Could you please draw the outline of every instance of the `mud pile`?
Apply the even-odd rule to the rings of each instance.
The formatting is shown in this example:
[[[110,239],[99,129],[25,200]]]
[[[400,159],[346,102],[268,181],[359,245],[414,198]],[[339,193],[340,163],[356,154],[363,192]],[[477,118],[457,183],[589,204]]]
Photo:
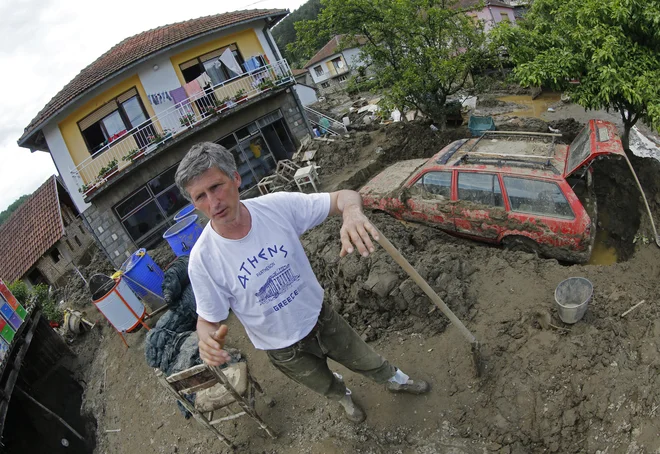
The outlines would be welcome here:
[[[303,237],[302,241],[318,279],[325,290],[326,299],[367,340],[375,340],[387,331],[410,329],[430,335],[439,333],[447,326],[447,320],[440,316],[427,316],[435,308],[423,292],[391,258],[381,247],[366,260],[355,253],[340,261],[339,230],[341,226],[340,218],[329,220]],[[385,214],[375,213],[369,217],[393,244],[402,252],[420,274],[459,317],[466,317],[475,302],[475,297],[471,290],[471,276],[477,268],[463,259],[463,246],[455,244],[456,240],[436,229],[408,227]]]

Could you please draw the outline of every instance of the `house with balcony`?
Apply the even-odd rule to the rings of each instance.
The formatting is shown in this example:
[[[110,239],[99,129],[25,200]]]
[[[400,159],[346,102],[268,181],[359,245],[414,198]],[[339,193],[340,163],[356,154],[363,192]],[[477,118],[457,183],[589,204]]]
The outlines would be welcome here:
[[[357,74],[357,69],[366,66],[361,59],[359,46],[365,43],[365,38],[359,36],[356,40],[358,45],[342,48],[341,42],[345,35],[338,35],[334,37],[311,58],[304,67],[309,73],[320,94],[323,95],[344,89],[346,83],[350,77]]]
[[[203,141],[212,141],[223,145],[233,154],[242,178],[242,197],[256,195],[256,183],[275,169],[277,161],[292,156],[302,138],[312,132],[294,87],[295,80],[288,64],[282,57],[270,32],[271,27],[287,15],[286,9],[240,11],[215,15],[162,26],[125,39],[90,64],[49,101],[25,129],[18,146],[50,153],[64,183],[84,221],[117,267],[137,248],[154,246],[173,223],[173,215],[187,203],[173,183],[177,165],[193,144]]]
[[[459,6],[470,10],[467,14],[484,22],[484,31],[487,33],[500,22],[509,22],[515,25],[516,19],[515,8],[510,0],[506,2],[498,0],[487,0],[484,2],[480,0],[459,0]],[[512,3],[518,3],[514,1]]]

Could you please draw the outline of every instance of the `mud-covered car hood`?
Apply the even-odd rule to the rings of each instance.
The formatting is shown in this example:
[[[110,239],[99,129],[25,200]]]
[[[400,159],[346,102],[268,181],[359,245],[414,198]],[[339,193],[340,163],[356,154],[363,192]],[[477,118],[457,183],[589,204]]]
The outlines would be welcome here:
[[[374,198],[381,197],[401,187],[410,177],[414,172],[428,162],[428,159],[415,159],[399,162],[390,166],[367,183],[360,191],[363,197],[368,196]]]

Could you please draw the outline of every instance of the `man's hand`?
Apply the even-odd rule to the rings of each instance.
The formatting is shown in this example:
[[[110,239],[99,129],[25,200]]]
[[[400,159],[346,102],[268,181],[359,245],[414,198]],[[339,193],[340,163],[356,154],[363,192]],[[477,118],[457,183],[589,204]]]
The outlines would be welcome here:
[[[228,329],[227,325],[221,325],[218,329],[214,331],[206,329],[200,329],[198,322],[199,350],[201,359],[207,364],[211,366],[219,366],[229,361],[231,356],[223,349]]]
[[[364,214],[360,205],[355,204],[344,207],[343,212],[343,224],[340,231],[340,235],[342,246],[339,257],[343,257],[353,252],[355,246],[361,255],[366,257],[375,250],[371,237],[376,241],[379,239],[377,230]]]

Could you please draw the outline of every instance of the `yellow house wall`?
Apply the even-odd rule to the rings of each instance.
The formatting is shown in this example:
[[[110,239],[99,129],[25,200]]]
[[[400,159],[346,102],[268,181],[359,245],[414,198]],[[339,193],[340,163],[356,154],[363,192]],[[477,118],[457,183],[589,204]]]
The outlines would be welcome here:
[[[151,105],[148,101],[147,95],[137,75],[134,75],[109,89],[94,98],[76,110],[65,119],[58,125],[64,140],[74,163],[78,165],[90,156],[90,154],[85,143],[77,123],[84,118],[105,104],[131,88],[135,86],[149,117],[153,117],[155,114]]]
[[[170,60],[182,86],[187,84],[180,69],[179,65],[194,58],[236,42],[239,51],[245,60],[253,56],[265,54],[264,50],[256,34],[252,28],[244,31],[223,37],[192,48],[171,57]]]

